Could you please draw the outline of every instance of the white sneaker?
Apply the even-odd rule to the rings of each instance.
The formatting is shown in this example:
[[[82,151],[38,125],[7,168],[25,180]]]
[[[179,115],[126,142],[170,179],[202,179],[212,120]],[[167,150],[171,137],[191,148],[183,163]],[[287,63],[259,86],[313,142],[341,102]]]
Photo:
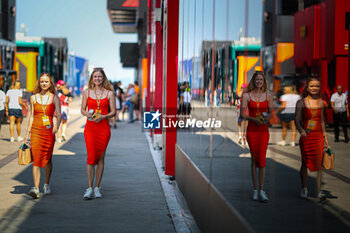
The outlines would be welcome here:
[[[290,143],[290,146],[295,147],[295,142],[294,141]]]
[[[19,136],[18,135],[17,141],[19,142],[23,141],[23,138]]]
[[[326,200],[327,198],[327,196],[321,191],[320,191],[317,196],[319,202],[322,202]]]
[[[276,145],[285,146],[286,144],[285,140],[283,140],[276,143],[278,144]]]
[[[245,137],[243,143],[245,146],[248,146],[248,143]]]
[[[260,190],[260,201],[263,202],[268,202],[268,198],[265,192],[266,191]]]
[[[100,191],[100,187],[95,187],[94,190],[94,194],[95,198],[102,198],[102,195]]]
[[[255,201],[259,200],[258,199],[258,190],[254,189],[256,190],[253,190],[253,195],[252,199]]]
[[[88,200],[92,199],[93,197],[93,191],[91,187],[87,189],[86,190],[86,191],[83,197],[83,199]]]
[[[29,195],[35,199],[38,199],[39,197],[39,193],[40,195],[39,189],[35,187],[32,187],[32,188],[29,193]]]
[[[13,138],[12,136],[10,139],[10,142],[14,142],[15,140],[14,136]]]
[[[62,143],[62,139],[60,138],[59,138],[56,140],[60,143]]]
[[[242,138],[243,137],[239,136],[238,142],[241,146],[243,144],[242,139]]]
[[[307,198],[308,196],[308,192],[307,188],[302,188],[300,193],[300,197],[303,198]]]
[[[43,190],[43,194],[46,195],[47,195],[51,194],[51,190],[49,184],[44,184]]]

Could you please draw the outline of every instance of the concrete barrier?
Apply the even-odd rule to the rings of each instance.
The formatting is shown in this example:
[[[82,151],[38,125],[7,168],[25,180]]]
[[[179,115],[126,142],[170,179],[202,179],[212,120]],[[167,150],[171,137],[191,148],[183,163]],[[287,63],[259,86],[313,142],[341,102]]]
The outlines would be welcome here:
[[[177,185],[184,196],[195,220],[202,233],[216,233],[218,232],[223,233],[227,232],[248,233],[253,233],[254,231],[237,211],[230,204],[208,179],[190,159],[178,145],[176,145],[176,174],[175,174]]]

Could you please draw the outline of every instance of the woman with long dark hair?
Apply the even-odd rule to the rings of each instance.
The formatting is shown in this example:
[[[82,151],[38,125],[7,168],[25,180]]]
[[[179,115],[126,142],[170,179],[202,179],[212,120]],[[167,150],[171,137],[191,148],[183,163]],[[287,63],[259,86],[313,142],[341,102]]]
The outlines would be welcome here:
[[[324,114],[324,104],[322,100],[320,91],[321,89],[321,83],[319,79],[315,77],[311,77],[307,79],[306,86],[301,95],[301,100],[297,101],[295,116],[295,121],[296,127],[300,134],[300,149],[302,157],[302,162],[300,170],[300,175],[302,187],[300,194],[301,198],[308,198],[307,181],[307,168],[312,172],[317,172],[317,187],[318,197],[321,201],[326,198],[325,194],[321,192],[322,169],[321,165],[324,151],[324,143],[328,149],[329,145],[325,129]]]
[[[25,142],[30,138],[31,147],[31,151],[33,159],[33,173],[34,187],[30,190],[29,195],[35,199],[39,198],[39,186],[41,173],[39,168],[45,168],[45,182],[43,190],[44,195],[52,194],[49,184],[52,171],[52,156],[55,140],[55,134],[59,127],[61,120],[61,115],[60,102],[56,94],[55,86],[50,75],[47,73],[42,73],[37,81],[34,93],[31,97],[31,110]],[[53,124],[53,118],[54,112],[56,112],[57,118],[57,123]]]
[[[267,82],[264,73],[260,71],[256,71],[252,77],[247,88],[247,92],[243,94],[240,113],[241,118],[248,121],[247,133],[246,137],[251,153],[251,170],[254,190],[253,191],[253,200],[257,201],[260,197],[261,202],[267,202],[268,198],[264,190],[264,185],[266,166],[266,154],[269,138],[268,122],[273,113],[273,100],[267,89]],[[256,168],[259,168],[259,193],[257,189],[257,175]],[[247,115],[246,108],[248,108],[249,115]]]
[[[85,200],[89,200],[93,198],[101,198],[102,196],[100,189],[100,186],[103,174],[105,153],[111,135],[109,123],[108,119],[114,117],[116,108],[115,99],[115,94],[112,86],[108,80],[105,73],[102,68],[95,68],[90,77],[88,84],[88,89],[84,90],[81,108],[81,113],[88,118],[85,126],[84,135],[87,151],[87,165],[88,187],[83,197]],[[93,190],[93,186],[95,175],[95,167],[97,164],[95,188]]]

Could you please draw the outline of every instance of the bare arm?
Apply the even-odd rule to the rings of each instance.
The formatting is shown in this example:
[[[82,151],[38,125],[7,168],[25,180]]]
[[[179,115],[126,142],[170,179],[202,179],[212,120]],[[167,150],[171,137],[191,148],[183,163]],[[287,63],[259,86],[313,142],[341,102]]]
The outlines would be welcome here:
[[[9,102],[9,98],[10,97],[6,96],[5,105],[5,113],[7,117],[8,115],[8,110],[9,112],[8,106]]]
[[[262,124],[258,119],[251,117],[250,116],[245,114],[246,111],[245,111],[248,106],[248,93],[244,93],[241,100],[240,117],[245,120],[252,121],[258,124]]]
[[[30,111],[30,115],[28,123],[27,131],[26,136],[24,141],[27,142],[28,142],[29,137],[30,139],[32,124],[33,124],[34,114],[34,104],[35,95],[32,95],[30,99],[30,107],[31,105]]]
[[[325,108],[322,100],[321,102],[322,106],[321,113],[321,124],[323,135],[327,149],[328,148],[330,147],[329,144],[326,132],[326,130],[324,118],[325,110],[324,110]]]
[[[301,135],[302,137],[306,137],[306,132],[303,128],[303,121],[302,114],[302,110],[304,106],[303,99],[302,99],[298,101],[296,105],[295,116],[295,125],[297,129]]]
[[[54,95],[54,97],[53,101],[55,106],[55,110],[57,118],[57,121],[56,125],[54,125],[52,132],[53,134],[56,133],[60,125],[61,121],[61,108],[60,101],[57,95]]]
[[[286,108],[286,101],[282,101],[281,104],[281,105],[276,111],[276,113],[280,112],[284,109]]]
[[[28,106],[23,103],[22,98],[23,97],[19,97],[19,104],[24,108],[28,110]]]
[[[81,108],[81,114],[86,117],[91,118],[92,114],[90,114],[87,110],[86,112],[87,107],[88,91],[88,89],[84,91],[83,94]]]
[[[331,103],[331,106],[334,112],[337,113],[337,110],[335,109],[334,102],[333,101],[329,102]]]

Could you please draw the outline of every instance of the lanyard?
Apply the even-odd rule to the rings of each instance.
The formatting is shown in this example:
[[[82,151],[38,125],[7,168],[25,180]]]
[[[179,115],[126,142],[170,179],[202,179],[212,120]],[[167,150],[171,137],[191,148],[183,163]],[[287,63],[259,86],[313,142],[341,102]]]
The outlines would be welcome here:
[[[307,96],[307,100],[309,107],[312,117],[313,118],[315,118],[317,114],[318,108],[313,108],[315,109],[311,108],[311,104],[310,101],[309,96]]]
[[[259,92],[260,94],[258,99],[257,96],[256,96],[254,91],[252,91],[254,96],[255,100],[257,100],[256,104],[257,102],[257,112],[259,112],[260,100],[262,96],[262,91]]]
[[[98,108],[96,111],[96,112],[101,113],[100,107],[100,103],[104,90],[103,88],[102,91],[102,92],[99,98],[97,95],[96,90],[94,87],[94,91],[96,98],[96,100]]]
[[[48,97],[45,105],[44,106],[42,96],[40,93],[41,104],[44,115],[46,118],[46,110],[48,102],[50,98],[50,94]]]

